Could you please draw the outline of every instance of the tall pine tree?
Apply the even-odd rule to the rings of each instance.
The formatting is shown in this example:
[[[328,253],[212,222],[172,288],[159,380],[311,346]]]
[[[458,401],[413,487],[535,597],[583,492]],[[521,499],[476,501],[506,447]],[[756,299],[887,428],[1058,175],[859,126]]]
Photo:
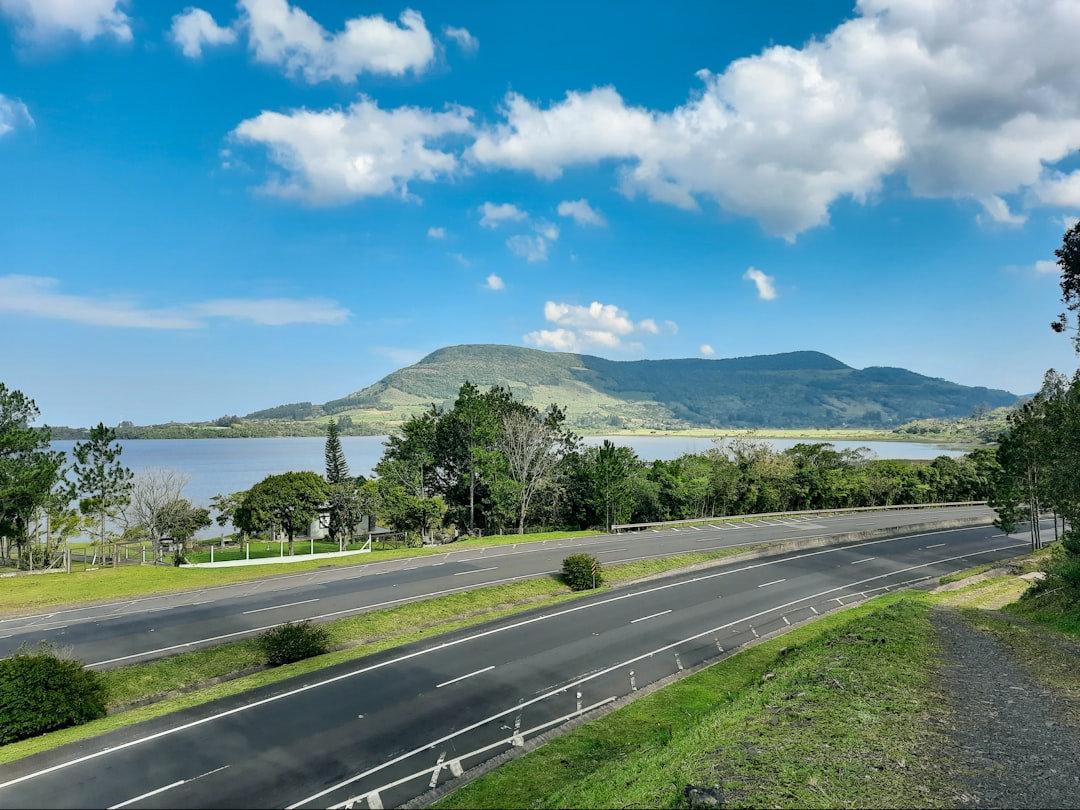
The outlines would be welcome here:
[[[325,451],[325,457],[326,471],[325,478],[328,483],[332,485],[343,483],[350,477],[347,463],[342,448],[339,436],[338,427],[335,419],[331,418],[327,424]]]
[[[81,497],[80,510],[87,515],[93,515],[97,519],[100,541],[104,546],[107,519],[119,508],[130,502],[133,473],[119,462],[123,447],[117,443],[115,430],[100,424],[90,430],[89,440],[77,443],[73,449],[75,460],[72,469],[77,479],[76,490]]]

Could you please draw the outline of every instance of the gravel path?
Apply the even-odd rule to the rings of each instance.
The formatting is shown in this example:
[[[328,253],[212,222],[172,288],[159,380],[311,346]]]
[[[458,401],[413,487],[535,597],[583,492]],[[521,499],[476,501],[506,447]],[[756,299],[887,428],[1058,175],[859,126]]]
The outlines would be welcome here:
[[[943,643],[944,668],[939,688],[951,712],[950,727],[943,729],[949,741],[943,755],[955,764],[955,776],[965,792],[955,797],[958,806],[969,808],[1080,808],[1080,706],[1063,692],[1048,688],[1030,678],[1012,658],[1007,647],[990,635],[971,626],[955,611],[936,610],[933,617]],[[1055,644],[1055,654],[1077,656],[1077,650],[1069,644]],[[994,617],[1014,621],[995,612]],[[1080,655],[1074,665],[1080,667]]]

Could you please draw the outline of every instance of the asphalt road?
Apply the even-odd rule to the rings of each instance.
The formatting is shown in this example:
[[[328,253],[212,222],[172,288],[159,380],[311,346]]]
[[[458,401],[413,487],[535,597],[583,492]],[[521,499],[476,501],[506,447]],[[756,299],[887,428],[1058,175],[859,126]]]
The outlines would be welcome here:
[[[266,577],[234,585],[120,601],[89,607],[66,609],[0,620],[0,658],[13,654],[22,643],[53,642],[91,668],[103,669],[162,657],[251,636],[288,621],[323,621],[445,594],[559,572],[564,557],[573,552],[591,552],[605,565],[643,559],[847,533],[908,527],[925,522],[990,519],[991,509],[980,506],[852,513],[688,527],[449,551],[443,554]]]
[[[601,710],[653,683],[715,659],[760,636],[864,598],[931,579],[946,572],[1016,555],[1028,547],[1026,535],[1005,536],[990,525],[958,529],[915,531],[894,537],[802,551],[671,576],[599,593],[560,607],[536,610],[280,683],[0,766],[0,807],[118,807],[178,808],[398,806],[487,759],[578,716]]]

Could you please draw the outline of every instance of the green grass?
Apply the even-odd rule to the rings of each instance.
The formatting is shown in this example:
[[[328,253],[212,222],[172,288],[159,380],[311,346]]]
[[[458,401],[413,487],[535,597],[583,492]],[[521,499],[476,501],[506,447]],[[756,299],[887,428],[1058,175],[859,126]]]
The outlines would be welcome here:
[[[721,786],[727,807],[951,806],[948,778],[933,731],[924,720],[936,707],[927,687],[938,643],[929,620],[929,601],[920,595],[890,595],[821,619],[742,652],[566,734],[484,776],[432,806],[440,808],[684,807],[683,789],[688,785]]]
[[[0,591],[0,616],[21,614],[71,605],[177,592],[231,584],[275,575],[315,569],[328,566],[353,565],[396,559],[442,554],[452,551],[549,539],[562,539],[583,536],[595,536],[596,532],[550,532],[525,535],[496,535],[459,541],[446,545],[404,549],[376,550],[368,554],[336,558],[304,559],[275,566],[271,569],[261,566],[208,569],[162,566],[125,566],[58,574],[6,578]]]

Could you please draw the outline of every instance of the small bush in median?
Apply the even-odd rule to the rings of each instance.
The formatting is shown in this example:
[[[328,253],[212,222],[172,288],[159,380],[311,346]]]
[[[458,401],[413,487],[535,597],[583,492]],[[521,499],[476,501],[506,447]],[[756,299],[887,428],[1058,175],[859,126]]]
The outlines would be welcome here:
[[[307,620],[299,622],[289,622],[266,631],[258,637],[258,642],[270,665],[277,666],[301,660],[325,653],[329,650],[329,635],[325,628]]]
[[[564,558],[562,570],[562,576],[567,585],[574,591],[585,590],[600,586],[603,582],[601,569],[599,561],[593,556],[585,553],[577,553]]]
[[[82,661],[61,659],[52,648],[42,644],[35,652],[21,648],[11,657],[0,661],[0,746],[58,729],[82,724],[106,715],[106,690],[97,673],[83,668]]]

